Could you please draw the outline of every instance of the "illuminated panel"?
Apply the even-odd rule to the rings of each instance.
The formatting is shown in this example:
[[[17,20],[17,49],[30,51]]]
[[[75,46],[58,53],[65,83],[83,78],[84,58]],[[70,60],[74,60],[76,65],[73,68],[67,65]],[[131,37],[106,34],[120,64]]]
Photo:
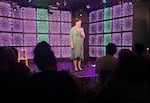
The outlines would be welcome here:
[[[36,38],[36,34],[24,34],[24,46],[36,46],[37,43],[36,40],[37,42]]]
[[[132,46],[132,32],[126,32],[128,33],[123,33],[122,36],[122,45],[131,46]]]
[[[60,21],[60,10],[51,10],[49,11],[53,13],[48,15],[50,16],[49,17],[50,21]]]
[[[66,58],[71,57],[71,51],[70,47],[62,47],[62,57]]]
[[[38,43],[42,41],[47,41],[45,42],[49,43],[49,35],[47,34],[38,34],[37,39],[37,41]]]
[[[0,46],[12,46],[12,34],[8,33],[0,33]]]
[[[92,57],[96,57],[96,48],[92,46],[90,46],[89,49],[89,56]]]
[[[34,57],[34,47],[27,47],[24,49],[27,49],[27,53],[28,59],[33,59]]]
[[[104,16],[103,11],[103,9],[99,9],[101,10],[97,10],[97,20],[99,21],[103,20],[103,14]]]
[[[96,40],[95,35],[90,35],[89,38],[89,45],[95,45],[96,43],[95,44]]]
[[[108,20],[110,21],[104,21],[104,32],[106,33],[107,32],[111,32],[112,30],[112,20]]]
[[[132,29],[133,22],[132,17],[127,17],[129,18],[123,18],[122,21],[123,19],[122,23],[123,21],[123,26],[122,27],[123,31],[133,30]]]
[[[15,32],[23,32],[23,24],[22,20],[14,19],[12,19],[12,24],[14,33]]]
[[[117,45],[121,45],[121,34],[120,33],[116,33],[112,35],[112,42]]]
[[[16,11],[12,10],[12,17],[17,18],[22,18],[22,11],[20,7],[20,6],[17,5],[16,7]]]
[[[113,20],[113,32],[116,32],[121,31],[121,19],[117,19]]]
[[[10,18],[6,18],[0,17],[0,31],[11,31],[12,29],[12,24],[11,26],[12,19]]]
[[[104,45],[108,45],[107,44],[112,42],[111,35],[112,34],[104,34]]]
[[[37,32],[40,33],[48,33],[49,31],[49,23],[47,22],[41,21],[37,21]]]
[[[133,5],[130,1],[130,3],[124,3],[123,6],[123,16],[133,15]]]
[[[60,33],[60,22],[52,22],[48,23],[50,24],[50,32],[53,33]]]
[[[34,19],[35,21],[36,17],[36,9],[34,8],[24,8],[23,11],[23,18],[26,19]]]
[[[122,17],[122,9],[121,5],[115,5],[117,6],[113,6],[113,18]]]
[[[0,2],[0,16],[6,16],[10,17],[11,15],[11,5],[8,3]]]
[[[122,47],[122,49],[130,49],[128,50],[132,51],[132,46],[130,47]]]
[[[93,11],[89,13],[89,22],[92,22],[97,21],[96,18],[96,13],[97,12]]]
[[[71,23],[61,23],[61,31],[62,33],[66,33],[66,34],[70,33],[71,25]]]
[[[60,35],[52,35],[51,33],[50,38],[50,45],[53,46],[60,46],[60,40],[61,42],[60,38]]]
[[[61,11],[61,21],[66,21],[71,22],[71,12],[67,11]]]
[[[103,35],[96,35],[96,40],[95,38],[96,45],[103,45],[104,44],[103,41]]]
[[[37,20],[48,20],[48,10],[47,9],[43,9],[37,8]]]
[[[61,54],[60,49],[61,51],[60,47],[51,47],[52,51],[53,51],[56,58],[60,58],[61,56]]]
[[[97,22],[97,26],[96,33],[103,33],[104,26],[103,22]]]
[[[34,21],[24,20],[24,32],[31,33],[29,32],[33,33],[36,33],[36,21]]]
[[[122,48],[121,47],[117,47],[116,54],[115,52],[114,57],[118,58],[118,55],[120,51]]]
[[[112,19],[112,8],[111,7],[109,8],[104,8],[104,20],[111,19]]]
[[[70,36],[68,35],[62,35],[62,41],[61,39],[62,43],[61,42],[62,46],[69,46],[70,42]]]
[[[89,24],[89,33],[92,34],[96,33],[96,27],[97,27],[96,23],[91,23],[93,24]]]
[[[99,57],[104,56],[103,52],[104,53],[103,51],[104,47],[96,47],[96,49],[97,53],[96,51],[96,57]]]
[[[23,46],[23,34],[13,34],[13,46]]]

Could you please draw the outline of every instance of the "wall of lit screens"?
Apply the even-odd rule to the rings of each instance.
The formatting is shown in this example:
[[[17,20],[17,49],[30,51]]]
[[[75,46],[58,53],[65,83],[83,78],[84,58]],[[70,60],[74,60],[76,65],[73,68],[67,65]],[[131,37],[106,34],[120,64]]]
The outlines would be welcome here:
[[[92,57],[99,57],[105,55],[106,51],[105,50],[106,45],[111,42],[116,44],[117,46],[117,53],[114,55],[117,56],[118,52],[123,48],[127,48],[131,49],[132,45],[132,35],[133,11],[133,6],[132,2],[125,2],[124,4],[116,5],[112,7],[106,7],[103,9],[96,10],[89,13],[89,46],[89,56]]]
[[[29,59],[33,59],[33,49],[35,48],[36,44],[40,42],[41,41],[45,41],[49,43],[54,53],[57,58],[70,58],[69,38],[69,34],[72,24],[71,16],[71,12],[67,11],[55,10],[51,10],[39,8],[34,8],[26,7],[22,8],[21,9],[19,5],[16,5],[15,10],[11,4],[11,3],[0,2],[0,46],[13,46],[17,48],[17,49],[22,48],[26,48],[28,51],[28,57]],[[53,13],[48,13],[51,12]]]

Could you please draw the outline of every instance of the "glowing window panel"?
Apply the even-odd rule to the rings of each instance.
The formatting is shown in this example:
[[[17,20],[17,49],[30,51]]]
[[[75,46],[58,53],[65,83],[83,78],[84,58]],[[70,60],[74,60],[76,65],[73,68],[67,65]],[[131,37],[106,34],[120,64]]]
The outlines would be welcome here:
[[[92,34],[96,33],[97,24],[96,23],[92,23],[90,24],[89,25],[89,33]]]
[[[12,34],[8,33],[0,33],[0,46],[12,46]]]
[[[120,5],[115,5],[117,6],[113,6],[113,18],[121,17],[122,15],[122,6]]]
[[[123,31],[128,31],[132,30],[132,28],[133,22],[132,17],[129,17],[121,19],[124,21],[122,21],[123,23],[122,27]]]
[[[71,12],[67,11],[61,11],[61,21],[66,21],[71,22]]]
[[[89,49],[89,56],[92,57],[96,57],[96,48],[92,46],[90,46]]]
[[[48,15],[50,16],[49,17],[50,21],[60,21],[60,10],[51,10],[49,11],[53,13]]]
[[[103,48],[104,49],[103,47],[96,47],[97,52],[96,53],[96,57],[99,57],[104,56]]]
[[[61,42],[60,35],[52,35],[51,33],[50,38],[50,45],[53,46],[60,46],[60,40]]]
[[[49,23],[50,27],[50,32],[53,33],[60,33],[60,22],[51,22]]]
[[[121,47],[117,47],[116,54],[115,52],[114,57],[118,58],[118,55],[120,51],[122,48]]]
[[[23,24],[22,20],[14,19],[12,19],[12,24],[14,33],[15,32],[23,32]]]
[[[89,13],[89,22],[93,22],[96,21],[96,13],[97,12],[93,11]]]
[[[10,17],[11,15],[11,5],[8,3],[0,2],[0,16],[6,16]]]
[[[27,55],[28,59],[33,59],[34,57],[34,47],[27,47],[24,49],[27,49]]]
[[[98,36],[97,34],[95,39],[96,45],[103,45],[104,44],[103,41],[103,35],[99,34]]]
[[[37,39],[37,41],[38,43],[42,41],[47,41],[45,42],[49,43],[49,35],[47,34],[38,34]]]
[[[70,36],[68,35],[62,35],[62,41],[61,39],[62,43],[61,42],[62,46],[69,46],[70,42]]]
[[[111,34],[105,34],[104,37],[104,45],[109,45],[107,44],[112,42]]]
[[[71,27],[71,23],[61,23],[61,32],[64,33],[69,34],[70,32]]]
[[[96,40],[95,35],[90,35],[89,38],[89,45],[95,45],[96,43],[95,44]]]
[[[40,33],[48,33],[49,31],[49,22],[39,21],[37,21],[37,32]]]
[[[34,19],[35,21],[36,17],[36,9],[35,8],[31,8],[27,7],[23,9],[23,18],[26,19]]]
[[[121,34],[120,33],[116,33],[112,35],[112,42],[117,45],[121,45]]]
[[[53,51],[56,58],[60,58],[61,56],[61,48],[59,47],[51,47],[52,51]]]
[[[111,32],[112,30],[112,20],[108,20],[110,21],[104,21],[104,32],[106,33],[107,32]]]
[[[37,42],[36,38],[36,34],[24,34],[24,46],[36,46],[37,43],[36,40]]]
[[[104,25],[103,23],[105,22],[98,22],[97,25],[96,33],[103,33]]]
[[[113,22],[113,32],[116,32],[121,31],[121,25],[122,27],[121,23],[121,19],[114,19]]]
[[[111,19],[112,19],[112,8],[110,7],[108,8],[104,8],[104,20]]]
[[[0,17],[0,31],[7,31],[7,32],[12,30],[12,24],[11,26],[12,20],[13,19],[9,18]]]
[[[132,32],[126,32],[128,33],[123,33],[122,36],[122,45],[128,46],[132,46]]]
[[[103,9],[99,9],[101,10],[97,10],[97,20],[99,21],[103,20],[103,14],[104,16]]]
[[[12,37],[13,41],[13,46],[23,46],[23,34],[13,34],[13,39]]]
[[[37,20],[48,20],[48,10],[47,9],[43,9],[37,8]]]
[[[133,6],[132,2],[127,3],[129,2],[123,4],[123,16],[133,15]]]
[[[130,49],[128,50],[132,51],[132,46],[130,47],[122,47],[122,49]]]
[[[12,10],[12,17],[17,18],[22,18],[23,17],[21,8],[19,8],[21,7],[17,5],[16,7],[16,11]]]
[[[70,47],[62,47],[62,57],[67,58],[71,57],[71,51]]]
[[[106,55],[106,47],[103,47],[103,54]]]
[[[24,32],[28,33],[32,32],[30,33],[36,33],[36,21],[24,20]]]

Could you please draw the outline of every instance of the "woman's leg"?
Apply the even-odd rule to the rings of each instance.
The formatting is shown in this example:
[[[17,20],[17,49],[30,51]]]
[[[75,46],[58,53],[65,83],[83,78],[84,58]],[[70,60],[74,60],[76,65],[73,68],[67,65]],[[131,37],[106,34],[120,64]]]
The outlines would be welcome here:
[[[80,70],[82,70],[81,65],[81,60],[80,58],[77,62],[78,68]]]
[[[77,66],[77,60],[75,58],[73,61],[75,71],[78,71]]]

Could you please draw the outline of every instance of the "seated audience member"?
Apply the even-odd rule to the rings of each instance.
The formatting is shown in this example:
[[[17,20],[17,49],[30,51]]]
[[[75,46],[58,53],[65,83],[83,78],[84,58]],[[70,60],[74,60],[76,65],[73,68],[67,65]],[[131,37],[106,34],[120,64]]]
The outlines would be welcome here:
[[[43,41],[39,43],[34,50],[34,60],[37,66],[41,72],[36,73],[32,75],[29,82],[30,82],[31,95],[32,99],[36,100],[37,98],[40,102],[44,103],[45,102],[58,102],[58,101],[66,103],[74,103],[78,102],[78,101],[80,94],[79,88],[80,88],[81,91],[81,87],[79,87],[78,87],[77,82],[79,83],[79,82],[75,76],[73,76],[67,72],[65,71],[57,71],[57,62],[53,52],[52,51],[48,43],[44,41]]]
[[[137,67],[137,62],[135,57],[131,51],[127,49],[122,49],[119,53],[118,63],[118,67],[115,72],[113,77],[108,79],[104,84],[100,91],[98,93],[95,97],[91,103],[111,103],[109,102],[118,103],[150,103],[150,93],[148,90],[148,84],[146,80],[140,77],[144,75],[145,74],[141,74],[141,73]]]
[[[116,57],[112,56],[116,53],[116,45],[112,43],[109,43],[106,47],[106,56],[100,57],[96,59],[96,73],[98,73],[99,79],[101,81],[102,85],[106,79],[111,76],[113,75],[111,74],[115,71],[113,70],[116,70],[118,61]]]

